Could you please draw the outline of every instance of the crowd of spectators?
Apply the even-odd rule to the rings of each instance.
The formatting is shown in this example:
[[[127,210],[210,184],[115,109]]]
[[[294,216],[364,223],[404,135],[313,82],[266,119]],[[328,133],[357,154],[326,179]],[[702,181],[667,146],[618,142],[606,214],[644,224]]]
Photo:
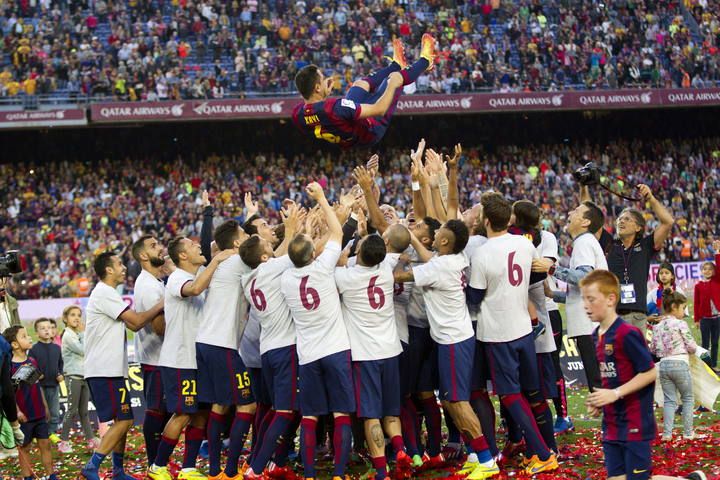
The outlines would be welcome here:
[[[19,247],[26,255],[27,271],[15,280],[13,289],[19,298],[31,298],[88,295],[93,281],[91,269],[93,255],[108,248],[123,252],[125,262],[131,262],[126,248],[144,232],[154,232],[164,243],[177,234],[199,237],[202,222],[201,191],[208,188],[218,221],[233,217],[244,220],[243,193],[252,192],[270,223],[280,223],[277,213],[285,197],[307,204],[303,188],[310,179],[320,181],[332,201],[353,186],[351,171],[358,159],[353,153],[300,155],[290,158],[273,154],[236,155],[213,155],[197,163],[179,158],[166,163],[144,159],[113,159],[97,163],[67,162],[0,164],[0,251]],[[690,141],[621,141],[602,146],[557,144],[525,147],[501,146],[491,151],[466,145],[461,162],[461,204],[466,208],[479,200],[481,192],[493,188],[514,199],[529,198],[544,210],[543,227],[557,235],[565,252],[571,243],[563,229],[569,211],[577,201],[578,186],[571,173],[580,165],[592,160],[602,166],[606,175],[630,184],[646,183],[671,210],[676,220],[671,238],[658,260],[687,261],[709,258],[713,239],[720,233],[720,138],[700,138]],[[377,180],[382,192],[381,202],[393,205],[402,218],[412,206],[409,176],[409,151],[393,150],[382,156]],[[614,219],[628,203],[596,188],[592,195],[607,213],[606,227],[612,232]],[[657,222],[649,216],[649,229]]]
[[[384,63],[383,57],[391,52],[391,39],[397,35],[407,43],[411,57],[424,31],[434,34],[438,41],[437,69],[418,78],[417,87],[420,92],[505,91],[576,88],[697,87],[716,85],[720,79],[720,19],[718,2],[703,0],[617,0],[602,2],[571,0],[476,0],[454,1],[432,0],[271,0],[4,0],[0,5],[0,96],[58,93],[134,100],[209,98],[269,92],[292,92],[294,72],[310,62],[336,72],[336,90],[342,93],[350,82]]]

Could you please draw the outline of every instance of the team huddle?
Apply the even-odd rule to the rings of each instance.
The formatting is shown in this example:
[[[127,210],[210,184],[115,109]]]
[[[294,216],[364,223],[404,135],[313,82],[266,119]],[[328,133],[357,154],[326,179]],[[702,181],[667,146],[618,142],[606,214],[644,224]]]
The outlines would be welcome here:
[[[423,140],[412,154],[412,210],[401,216],[390,205],[379,205],[376,158],[353,171],[357,185],[332,206],[318,182],[307,184],[306,195],[315,205],[308,210],[287,199],[283,204],[282,225],[274,228],[257,215],[257,206],[246,195],[247,221],[227,220],[212,230],[212,209],[205,193],[205,220],[200,244],[182,236],[163,246],[150,234],[134,242],[131,254],[143,269],[135,283],[134,310],[128,307],[115,288],[124,281],[126,268],[112,251],[98,255],[93,266],[100,280],[90,295],[87,312],[85,372],[100,422],[115,421],[82,471],[83,478],[99,479],[101,462],[112,453],[113,478],[130,478],[123,470],[124,441],[133,421],[125,380],[128,370],[126,326],[135,332],[135,358],[142,366],[146,407],[144,425],[149,479],[171,480],[170,462],[181,434],[185,440],[179,479],[232,479],[283,478],[290,473],[287,456],[294,450],[298,428],[303,477],[316,478],[317,447],[331,430],[334,479],[344,479],[351,451],[367,451],[378,480],[388,477],[410,478],[417,469],[438,467],[449,459],[466,458],[458,473],[472,480],[494,477],[512,459],[530,476],[559,468],[556,430],[548,400],[559,400],[558,422],[568,422],[557,349],[562,325],[555,300],[568,303],[568,332],[577,338],[590,336],[590,350],[583,353],[591,392],[586,404],[593,415],[604,410],[603,439],[609,477],[650,478],[650,442],[656,434],[652,406],[653,362],[640,330],[618,318],[614,308],[622,296],[617,278],[610,273],[594,233],[602,226],[602,211],[591,202],[583,202],[567,219],[575,243],[570,268],[557,268],[558,246],[555,236],[539,229],[541,210],[528,200],[511,203],[499,193],[484,193],[479,204],[461,212],[457,182],[460,145],[449,157],[426,151]],[[495,409],[490,395],[497,395],[508,433],[503,449],[497,445]],[[201,443],[207,438],[209,472],[201,474],[196,465]],[[442,411],[449,434],[447,444],[442,446]],[[568,283],[567,295],[557,291],[556,278]],[[242,450],[252,429],[252,447],[246,456]],[[593,341],[592,322],[601,323]],[[223,463],[223,439],[230,443]],[[428,437],[421,436],[423,421]]]

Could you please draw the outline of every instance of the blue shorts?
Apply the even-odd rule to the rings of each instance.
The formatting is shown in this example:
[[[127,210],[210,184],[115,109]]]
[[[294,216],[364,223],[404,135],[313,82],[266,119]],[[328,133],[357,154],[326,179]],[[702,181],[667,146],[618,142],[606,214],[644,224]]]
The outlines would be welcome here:
[[[378,419],[389,416],[400,416],[400,387],[399,356],[386,359],[353,362],[353,368],[355,387],[356,415],[360,418]]]
[[[524,391],[536,391],[539,387],[537,361],[533,336],[532,333],[510,342],[485,343],[493,386],[497,395],[505,395],[517,393]]]
[[[440,400],[453,402],[470,400],[471,386],[476,339],[473,337],[460,342],[446,345],[442,344],[438,344],[438,368],[440,388],[439,387]]]
[[[425,392],[434,392],[438,387],[438,370],[437,345],[431,338],[429,328],[422,328],[409,326],[409,343],[407,353],[407,359],[409,363],[413,368],[405,373],[409,376],[412,393]]]
[[[264,375],[261,368],[251,368],[253,367],[247,369],[251,382],[251,388],[254,399],[258,403],[266,405],[272,405],[272,400],[269,389],[264,380]]]
[[[141,365],[143,378],[143,390],[145,401],[146,410],[153,410],[159,412],[166,412],[166,407],[163,389],[161,372],[159,367],[148,365]]]
[[[200,343],[196,343],[198,393],[198,401],[205,403],[224,405],[247,405],[255,402],[251,386],[251,379],[237,350]]]
[[[356,410],[352,377],[351,354],[350,350],[332,354],[312,362],[299,366],[300,402],[300,411],[303,416],[319,416],[331,413],[351,413]]]
[[[651,449],[650,441],[633,441],[629,442],[613,441],[603,441],[603,449],[605,457],[605,465],[607,473],[609,477],[626,475],[627,480],[645,480],[651,478],[652,474]]]
[[[539,353],[536,355],[537,361],[537,365],[539,376],[539,381],[540,391],[542,398],[549,399],[556,398],[558,394],[556,380],[556,372],[553,358],[551,353]]]
[[[33,439],[43,440],[49,438],[49,425],[45,417],[40,419],[32,420],[20,424],[20,428],[25,437],[22,445],[23,447],[31,443]]]
[[[197,378],[198,372],[194,369],[180,369],[168,367],[160,367],[163,386],[168,411],[177,414],[194,414],[200,409],[197,391]]]
[[[125,378],[119,377],[93,377],[86,379],[96,411],[98,418],[100,422],[107,422],[113,420],[133,420],[133,414],[130,402],[130,393],[127,387]]]
[[[398,101],[403,92],[403,88],[399,87],[396,91],[390,106],[385,114],[381,117],[373,117],[368,119],[370,126],[369,130],[373,135],[372,140],[368,142],[363,142],[362,145],[372,145],[376,144],[382,139],[386,132],[397,106]],[[381,98],[388,86],[387,77],[378,86],[374,91],[369,92],[359,87],[351,87],[345,97],[346,98],[360,104],[374,104]]]
[[[275,411],[298,411],[298,362],[297,358],[296,345],[290,345],[290,346],[273,349],[266,352],[261,355],[263,383],[270,396],[270,403]]]
[[[476,341],[475,346],[474,360],[472,367],[471,392],[472,391],[488,390],[488,382],[491,378],[489,370],[489,364],[486,349],[486,345],[484,342]]]

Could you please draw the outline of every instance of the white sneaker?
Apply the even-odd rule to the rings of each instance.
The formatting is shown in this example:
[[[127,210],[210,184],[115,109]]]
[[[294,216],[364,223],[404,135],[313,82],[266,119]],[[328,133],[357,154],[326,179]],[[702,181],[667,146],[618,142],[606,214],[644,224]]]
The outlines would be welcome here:
[[[7,458],[17,458],[19,454],[17,448],[10,449],[6,449],[2,447],[0,447],[0,460],[3,460]]]

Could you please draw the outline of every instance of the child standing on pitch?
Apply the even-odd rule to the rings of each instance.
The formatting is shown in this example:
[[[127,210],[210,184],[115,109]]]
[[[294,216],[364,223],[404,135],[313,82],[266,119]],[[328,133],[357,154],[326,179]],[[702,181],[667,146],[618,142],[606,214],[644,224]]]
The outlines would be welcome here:
[[[650,347],[653,354],[660,359],[659,376],[664,396],[663,418],[664,422],[663,440],[671,440],[675,413],[677,406],[676,391],[679,391],[682,399],[683,435],[685,439],[694,439],[693,420],[694,401],[692,380],[689,363],[689,354],[708,352],[698,347],[685,321],[687,298],[680,293],[666,290],[663,295],[663,310],[665,314],[653,330],[653,337]]]
[[[607,270],[594,270],[581,280],[580,284],[584,308],[593,322],[600,323],[595,333],[603,388],[595,389],[585,400],[590,413],[596,416],[603,412],[602,435],[606,471],[609,480],[647,480],[667,480],[681,477],[652,476],[652,458],[651,441],[656,437],[656,427],[653,412],[654,383],[657,375],[651,355],[640,329],[627,323],[615,313],[620,296],[620,285],[616,276]],[[688,479],[706,479],[705,475],[699,471],[686,475]]]
[[[49,438],[49,427],[47,419],[48,409],[41,387],[38,383],[29,384],[21,381],[16,390],[16,401],[18,409],[18,419],[21,423],[21,429],[24,434],[24,444],[20,446],[20,451],[24,458],[28,459],[33,438],[37,440],[42,463],[46,474],[40,479],[57,480],[56,474],[52,472],[52,455]],[[13,375],[22,365],[29,364],[38,369],[37,362],[32,358],[28,357],[28,352],[32,346],[32,340],[23,326],[12,326],[4,331],[3,336],[12,346],[12,356],[11,371]],[[21,462],[21,475],[25,480],[35,478],[29,467],[29,462]]]

